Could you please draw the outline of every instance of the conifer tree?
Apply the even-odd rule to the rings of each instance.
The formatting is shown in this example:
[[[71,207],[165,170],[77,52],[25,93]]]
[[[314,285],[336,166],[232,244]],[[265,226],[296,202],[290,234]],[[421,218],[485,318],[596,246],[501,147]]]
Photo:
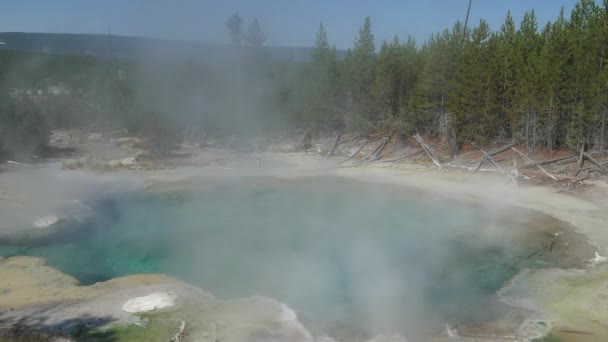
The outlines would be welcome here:
[[[335,109],[339,106],[337,102],[338,94],[338,74],[335,47],[330,48],[327,36],[323,23],[321,21],[316,37],[315,43],[312,54],[313,59],[311,68],[304,77],[311,79],[312,92],[310,100],[308,100],[314,118],[313,119],[316,125],[330,128],[340,126],[340,120]]]
[[[243,20],[241,16],[236,11],[226,22],[226,28],[228,29],[231,40],[232,43],[236,45],[240,45],[242,41],[244,33],[243,30]]]
[[[257,18],[254,19],[250,24],[247,32],[245,36],[245,42],[250,46],[256,48],[262,48],[265,43],[267,38]]]
[[[509,11],[506,16],[505,21],[502,25],[497,35],[497,49],[496,74],[498,86],[498,99],[500,106],[500,118],[503,122],[502,126],[505,130],[502,134],[510,136],[511,132],[511,125],[508,124],[514,115],[513,109],[515,98],[517,63],[517,56],[515,52],[516,31],[514,19]]]
[[[453,91],[450,95],[450,101],[449,105],[450,111],[454,113],[455,119],[455,125],[459,133],[458,140],[460,144],[468,141],[484,143],[488,143],[488,137],[494,136],[497,132],[496,102],[492,72],[492,68],[494,44],[489,26],[483,19],[479,24],[472,32],[471,37],[464,45],[462,59],[459,66],[458,79]]]
[[[359,31],[358,35],[355,40],[351,58],[347,61],[348,71],[347,77],[349,84],[348,90],[349,94],[347,97],[351,98],[352,102],[354,119],[359,119],[363,127],[372,128],[374,123],[378,118],[373,102],[372,87],[374,82],[375,66],[375,48],[374,37],[371,28],[371,21],[370,17],[366,17],[363,25]]]

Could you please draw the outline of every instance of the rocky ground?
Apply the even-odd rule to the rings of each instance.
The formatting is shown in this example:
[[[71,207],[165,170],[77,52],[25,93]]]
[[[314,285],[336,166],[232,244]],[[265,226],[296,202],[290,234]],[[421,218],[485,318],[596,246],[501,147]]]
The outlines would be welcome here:
[[[76,280],[45,265],[44,260],[27,257],[14,257],[0,261],[0,272],[3,276],[0,285],[2,292],[0,296],[1,320],[4,328],[26,327],[51,334],[70,336],[77,335],[75,340],[124,341],[166,341],[180,331],[181,321],[185,326],[182,341],[251,341],[256,339],[260,341],[313,341],[309,332],[298,322],[296,314],[286,306],[272,299],[259,297],[230,300],[220,300],[203,290],[162,275],[139,275],[119,278],[89,286],[79,286]],[[100,328],[108,329],[91,332]],[[121,328],[112,330],[112,326]]]
[[[552,330],[563,337],[590,337],[589,342],[608,335],[608,272],[602,264],[608,248],[608,186],[604,178],[593,173],[584,179],[572,177],[572,170],[561,166],[549,170],[559,181],[549,180],[545,172],[534,168],[516,176],[514,183],[511,170],[505,175],[484,166],[473,175],[469,165],[475,166],[482,156],[478,150],[454,161],[442,161],[442,173],[418,144],[381,138],[368,143],[369,137],[344,136],[331,158],[325,158],[335,144],[335,136],[317,140],[309,153],[293,151],[298,142],[281,139],[252,144],[247,151],[214,142],[201,146],[184,146],[173,154],[160,158],[152,157],[139,148],[137,138],[122,137],[107,141],[97,136],[83,135],[74,143],[71,136],[61,132],[55,143],[64,148],[79,147],[77,154],[34,165],[5,164],[0,167],[0,239],[44,238],[48,234],[62,233],[62,226],[68,219],[85,220],[88,209],[83,203],[92,198],[117,191],[138,190],[174,191],[191,187],[198,177],[260,175],[294,179],[299,177],[332,175],[392,186],[400,185],[460,200],[468,200],[498,207],[513,206],[539,211],[571,224],[597,247],[596,261],[587,270],[538,270],[523,274],[500,294],[508,304],[537,312],[517,330],[500,337],[479,333],[460,337],[466,341],[493,341],[519,339]],[[221,300],[202,290],[166,276],[130,276],[88,286],[79,286],[74,279],[45,265],[43,260],[23,256],[0,260],[0,322],[12,340],[36,330],[75,340],[124,341],[168,341],[177,334],[180,341],[331,341],[330,337],[313,337],[298,321],[294,312],[282,304],[267,298]],[[123,306],[131,300],[159,297],[175,304],[168,307],[148,312],[127,312]],[[453,327],[436,335],[433,340],[450,340],[458,333]],[[516,154],[509,151],[509,156],[495,162],[506,170]],[[380,336],[372,341],[405,341],[400,336]],[[531,297],[521,295],[521,286],[538,294]]]

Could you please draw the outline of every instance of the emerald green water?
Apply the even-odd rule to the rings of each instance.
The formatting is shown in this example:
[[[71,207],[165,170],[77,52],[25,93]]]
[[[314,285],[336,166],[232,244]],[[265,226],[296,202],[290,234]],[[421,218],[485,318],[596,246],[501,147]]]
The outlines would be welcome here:
[[[29,255],[47,258],[50,265],[76,277],[85,284],[134,273],[166,273],[200,286],[221,297],[232,298],[256,294],[274,297],[292,306],[304,322],[320,330],[356,330],[362,333],[390,332],[471,320],[482,321],[499,317],[504,309],[495,303],[495,291],[524,267],[551,266],[551,260],[543,254],[547,238],[530,234],[525,218],[512,219],[498,208],[484,208],[416,193],[402,189],[385,189],[330,178],[293,182],[264,179],[246,179],[207,182],[196,191],[173,193],[144,192],[124,194],[89,203],[97,213],[77,234],[29,245],[0,245],[0,255]]]

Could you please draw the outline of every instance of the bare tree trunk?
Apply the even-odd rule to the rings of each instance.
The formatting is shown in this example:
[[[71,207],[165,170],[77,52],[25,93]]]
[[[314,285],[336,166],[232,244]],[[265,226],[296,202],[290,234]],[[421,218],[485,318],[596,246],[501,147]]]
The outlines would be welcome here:
[[[548,130],[549,130],[548,134],[549,134],[547,143],[548,142],[547,146],[550,151],[553,151],[553,132],[554,128],[553,107],[553,96],[550,97],[549,110],[549,125]]]
[[[602,122],[600,136],[600,145],[599,149],[601,150],[605,149],[605,140],[606,132],[605,134],[606,118],[606,107],[604,107],[603,112]]]
[[[353,129],[352,124],[353,126],[353,101],[352,92],[348,91],[346,95],[345,104],[346,110],[344,116],[344,124],[346,131],[352,131]]]
[[[514,147],[511,147],[512,150],[519,154],[523,157],[529,162],[531,163],[535,163],[534,161],[522,152],[518,150]],[[557,181],[559,180],[540,165],[536,165],[536,167],[546,174],[548,176],[554,180]]]
[[[356,157],[368,143],[378,140],[378,139],[370,141],[371,140],[368,140],[364,141],[354,153],[352,154],[346,159],[338,163],[338,165],[340,165]]]
[[[526,148],[529,154],[531,152],[530,148],[529,139],[529,113],[526,113],[526,123],[525,136]]]
[[[439,169],[441,171],[443,170],[442,166],[434,152],[423,140],[421,136],[417,133],[414,136],[415,140],[421,145],[423,149],[432,160],[433,162]]]
[[[575,174],[575,177],[579,174],[584,164],[585,156],[585,143],[583,143],[581,147],[580,154],[578,161],[578,165],[577,170]]]
[[[535,110],[533,113],[533,126],[532,147],[532,151],[535,151],[537,145],[538,125],[538,114]]]
[[[450,113],[442,113],[440,123],[440,130],[444,138],[445,142],[447,142],[449,147],[450,153],[452,155],[456,155],[458,152],[457,140],[455,131],[453,127],[453,115]]]
[[[603,164],[598,161],[590,155],[586,153],[584,153],[584,158],[588,159],[590,162],[599,168],[599,170],[605,173],[608,171],[604,166]]]
[[[327,159],[331,157],[335,152],[340,143],[342,132],[339,132],[333,145],[331,149],[325,158]]]

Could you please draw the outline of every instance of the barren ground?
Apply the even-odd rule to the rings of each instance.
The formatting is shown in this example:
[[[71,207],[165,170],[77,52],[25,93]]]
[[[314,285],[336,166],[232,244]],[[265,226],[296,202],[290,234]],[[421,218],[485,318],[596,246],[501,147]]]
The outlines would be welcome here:
[[[336,176],[391,186],[403,186],[404,191],[416,189],[460,200],[468,200],[498,207],[516,206],[540,212],[572,224],[575,230],[585,235],[604,257],[608,252],[608,184],[602,177],[585,179],[585,186],[576,188],[568,187],[568,179],[558,182],[531,180],[516,185],[500,173],[456,170],[438,171],[431,163],[420,160],[408,160],[398,163],[375,162],[364,165],[337,165],[346,157],[338,156],[326,159],[318,153],[286,152],[276,145],[275,151],[243,154],[220,148],[190,148],[184,155],[158,159],[139,158],[136,163],[99,169],[99,164],[93,170],[63,170],[59,162],[30,165],[4,165],[0,174],[0,238],[11,238],[32,232],[34,219],[50,215],[76,217],[87,214],[81,203],[93,194],[129,190],[172,191],[191,188],[198,178],[218,176],[270,176],[288,179],[316,176]],[[77,285],[76,280],[45,265],[43,261],[35,258],[19,257],[0,260],[0,321],[64,329],[83,323],[81,317],[90,317],[84,322],[94,328],[113,322],[132,323],[141,322],[141,317],[130,315],[120,309],[125,300],[154,292],[174,290],[182,301],[194,298],[207,309],[227,304],[202,290],[164,276],[131,276],[85,287]],[[501,292],[502,299],[508,304],[536,312],[532,317],[555,326],[555,332],[570,341],[601,341],[608,333],[608,265],[589,263],[585,270],[538,270],[523,274]],[[228,310],[231,314],[223,314],[221,310],[202,323],[208,330],[210,322],[228,324],[232,320],[255,324],[264,328],[253,331],[232,330],[226,334],[239,341],[238,336],[271,331],[278,336],[296,334],[306,342],[306,337],[300,328],[282,324],[276,325],[281,306],[271,301],[260,304],[272,312],[257,320],[248,315],[251,303]],[[135,150],[111,147],[113,157],[128,158]],[[494,340],[476,337],[477,341]],[[525,296],[518,289],[526,288]]]

